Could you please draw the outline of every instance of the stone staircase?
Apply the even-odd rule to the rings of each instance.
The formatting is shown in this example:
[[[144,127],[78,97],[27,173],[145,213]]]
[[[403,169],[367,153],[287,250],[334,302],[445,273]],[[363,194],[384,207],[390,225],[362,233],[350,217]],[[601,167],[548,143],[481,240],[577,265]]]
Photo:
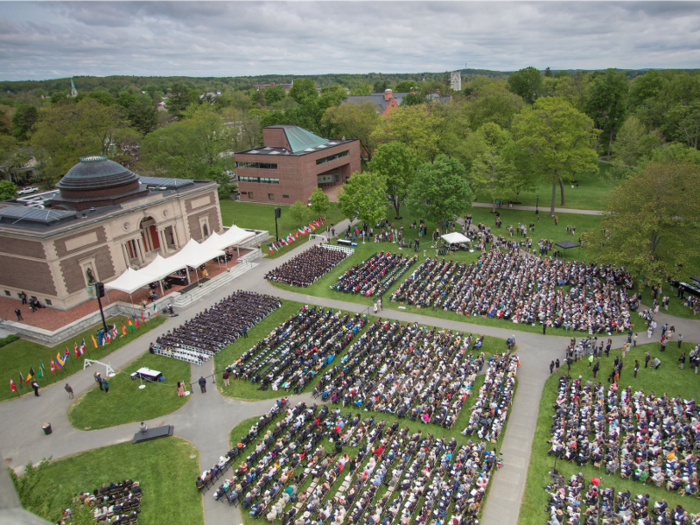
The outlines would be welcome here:
[[[230,270],[219,275],[206,282],[200,287],[183,294],[177,293],[178,297],[173,300],[173,305],[178,308],[182,308],[187,306],[210,294],[214,290],[226,285],[253,268],[258,264],[248,262],[244,262],[237,265]]]

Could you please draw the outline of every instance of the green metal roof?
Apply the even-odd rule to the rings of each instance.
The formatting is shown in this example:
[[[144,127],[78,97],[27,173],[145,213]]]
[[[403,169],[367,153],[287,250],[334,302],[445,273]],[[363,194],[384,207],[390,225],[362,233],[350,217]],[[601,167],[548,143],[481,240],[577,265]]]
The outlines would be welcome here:
[[[309,148],[315,148],[321,145],[328,144],[329,141],[301,128],[296,126],[284,126],[284,130],[291,149],[294,154],[305,150]]]

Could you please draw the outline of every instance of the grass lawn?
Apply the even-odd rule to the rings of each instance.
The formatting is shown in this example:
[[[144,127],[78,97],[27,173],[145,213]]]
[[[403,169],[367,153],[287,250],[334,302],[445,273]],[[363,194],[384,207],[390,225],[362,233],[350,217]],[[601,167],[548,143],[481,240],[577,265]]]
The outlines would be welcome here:
[[[178,397],[176,393],[177,381],[184,381],[187,386],[190,380],[190,364],[182,361],[146,353],[118,371],[116,376],[108,379],[109,393],[102,392],[96,385],[77,398],[68,410],[68,417],[72,425],[81,430],[89,430],[105,428],[131,422],[137,422],[154,418],[174,412],[188,401],[190,397]],[[165,378],[163,383],[146,383],[146,389],[139,390],[140,381],[131,379],[129,375],[142,367],[148,367],[162,372]],[[186,386],[186,390],[192,389]]]
[[[74,373],[82,369],[82,359],[75,359],[74,343],[81,344],[82,339],[86,341],[87,351],[84,357],[99,360],[125,345],[164,322],[165,318],[158,316],[141,325],[140,329],[132,331],[127,330],[127,335],[120,337],[115,341],[105,346],[96,349],[92,346],[91,335],[96,333],[102,325],[97,325],[89,330],[53,347],[48,347],[22,339],[0,348],[0,368],[3,372],[6,387],[11,377],[18,384],[20,371],[26,379],[31,366],[38,375],[41,362],[45,368],[43,379],[36,378],[41,388],[58,381],[65,381]],[[70,358],[64,368],[52,374],[50,370],[50,359],[60,353],[62,357],[67,347],[70,353]],[[8,388],[0,388],[0,401],[12,399],[18,396]],[[127,317],[116,317],[106,321],[108,325],[116,323],[121,334],[121,321]],[[33,393],[32,389],[26,384],[23,389],[18,386],[19,394]]]
[[[670,293],[669,298],[669,307],[667,312],[661,305],[660,309],[660,313],[662,313],[677,317],[697,320],[700,319],[700,315],[694,315],[692,308],[683,305],[684,299],[678,298],[676,289],[671,289],[671,291],[666,290],[666,294]],[[652,307],[651,290],[645,290],[645,297],[641,304],[642,304],[641,310],[651,309]]]
[[[565,184],[565,192],[566,204],[563,208],[600,210],[604,210],[605,202],[611,191],[618,185],[619,181],[612,178],[609,174],[610,164],[598,162],[599,174],[589,173],[577,174],[575,179],[578,184],[577,188],[572,188],[570,183]],[[539,194],[539,208],[548,213],[551,201],[551,184],[538,181],[534,189],[530,191],[521,193],[519,197],[520,205],[535,206]],[[492,202],[488,195],[477,193],[477,202]],[[560,189],[557,184],[557,193],[555,203],[559,209],[561,200]],[[510,198],[505,194],[502,199],[507,202]]]
[[[43,477],[28,496],[22,499],[23,506],[53,523],[58,521],[64,507],[76,508],[71,500],[73,494],[93,491],[104,483],[117,482],[126,479],[138,481],[143,491],[143,496],[140,507],[139,525],[159,525],[165,523],[175,523],[185,525],[199,525],[204,523],[202,499],[193,482],[199,474],[199,457],[197,449],[188,441],[175,437],[137,444],[125,443],[92,450],[51,462],[43,473]],[[56,486],[68,497],[54,501],[56,505],[44,512],[33,503],[37,500],[43,501],[44,491],[52,491]]]
[[[621,391],[628,386],[632,386],[633,392],[641,389],[647,394],[652,390],[659,396],[666,392],[671,396],[681,395],[687,399],[700,396],[700,381],[687,364],[684,370],[679,370],[677,359],[682,351],[689,352],[692,345],[683,342],[682,349],[678,350],[676,341],[672,341],[664,353],[659,352],[659,343],[639,345],[625,359],[625,364],[619,384]],[[544,511],[549,495],[542,489],[549,483],[549,473],[554,463],[554,456],[548,456],[552,408],[557,392],[558,376],[554,373],[547,381],[543,391],[528,471],[525,491],[520,510],[519,525],[538,525],[546,522],[548,516]],[[590,465],[580,468],[573,462],[559,460],[556,468],[566,477],[581,472],[588,481],[594,476],[602,478],[602,487],[614,487],[618,490],[630,490],[632,494],[649,493],[653,502],[666,498],[670,508],[680,504],[691,513],[700,512],[700,499],[689,497],[681,497],[677,492],[668,492],[649,483],[645,485],[630,479],[622,480],[619,475],[606,475],[604,469],[597,469]],[[583,381],[593,380],[591,370],[585,360],[572,364],[571,377],[583,376]],[[601,369],[597,378],[605,382],[611,369],[614,358],[620,355],[620,350],[611,351],[609,358],[601,357]],[[648,350],[654,359],[657,355],[662,362],[660,370],[644,369],[644,356]],[[633,377],[634,359],[639,360],[641,366],[637,379]],[[639,344],[647,339],[640,334]]]

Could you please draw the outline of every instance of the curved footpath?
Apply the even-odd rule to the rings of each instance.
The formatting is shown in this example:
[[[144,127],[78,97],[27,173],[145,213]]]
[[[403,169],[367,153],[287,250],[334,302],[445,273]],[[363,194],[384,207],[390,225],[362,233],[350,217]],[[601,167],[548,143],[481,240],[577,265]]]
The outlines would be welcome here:
[[[494,475],[482,521],[483,525],[516,525],[520,501],[523,494],[541,394],[551,360],[562,357],[569,337],[547,336],[515,331],[522,364],[518,373],[518,386],[509,418],[502,449],[504,459],[503,468]],[[73,428],[67,418],[67,410],[71,402],[63,390],[63,381],[41,390],[42,397],[27,396],[0,404],[0,442],[5,463],[19,472],[28,461],[38,462],[43,458],[59,458],[95,448],[130,441],[139,425],[132,423],[95,431],[83,431]],[[199,394],[196,385],[190,400],[176,412],[147,422],[151,426],[170,424],[175,426],[175,434],[192,442],[199,449],[201,469],[207,468],[228,450],[230,430],[245,419],[264,414],[272,406],[273,400],[248,402],[223,397],[211,382],[207,394]],[[150,341],[184,322],[237,289],[241,289],[276,295],[285,299],[355,312],[364,312],[369,309],[364,305],[315,297],[274,288],[264,278],[265,273],[309,247],[307,243],[277,259],[261,259],[260,264],[230,286],[217,290],[203,300],[189,306],[151,332],[109,355],[106,360],[117,370],[145,352]],[[380,317],[505,338],[514,333],[512,329],[478,325],[384,309]],[[242,522],[239,508],[214,501],[211,490],[203,494],[206,525],[235,524]],[[700,341],[700,322],[676,318],[660,314],[659,321],[675,324],[678,333],[683,333],[686,342]],[[93,370],[88,369],[72,375],[69,380],[77,396],[93,386]],[[211,375],[214,365],[213,361],[191,368],[191,379],[194,383],[202,375]],[[49,438],[39,428],[43,422],[51,422],[54,432]],[[311,399],[310,393],[289,397],[292,403]],[[626,336],[617,336],[613,338],[615,348],[622,347]],[[347,222],[338,225],[339,231],[347,227]],[[641,336],[640,344],[647,341]]]

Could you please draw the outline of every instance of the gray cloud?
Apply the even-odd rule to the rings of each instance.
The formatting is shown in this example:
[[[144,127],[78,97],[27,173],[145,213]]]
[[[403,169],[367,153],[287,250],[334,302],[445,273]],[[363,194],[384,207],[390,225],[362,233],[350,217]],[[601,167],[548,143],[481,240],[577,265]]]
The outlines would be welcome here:
[[[0,10],[0,78],[8,80],[37,79],[86,74],[226,76],[268,74],[443,71],[467,66],[482,69],[512,70],[531,65],[540,68],[592,68],[696,67],[700,62],[700,4],[688,2],[399,2],[49,2],[45,3],[2,3]]]

